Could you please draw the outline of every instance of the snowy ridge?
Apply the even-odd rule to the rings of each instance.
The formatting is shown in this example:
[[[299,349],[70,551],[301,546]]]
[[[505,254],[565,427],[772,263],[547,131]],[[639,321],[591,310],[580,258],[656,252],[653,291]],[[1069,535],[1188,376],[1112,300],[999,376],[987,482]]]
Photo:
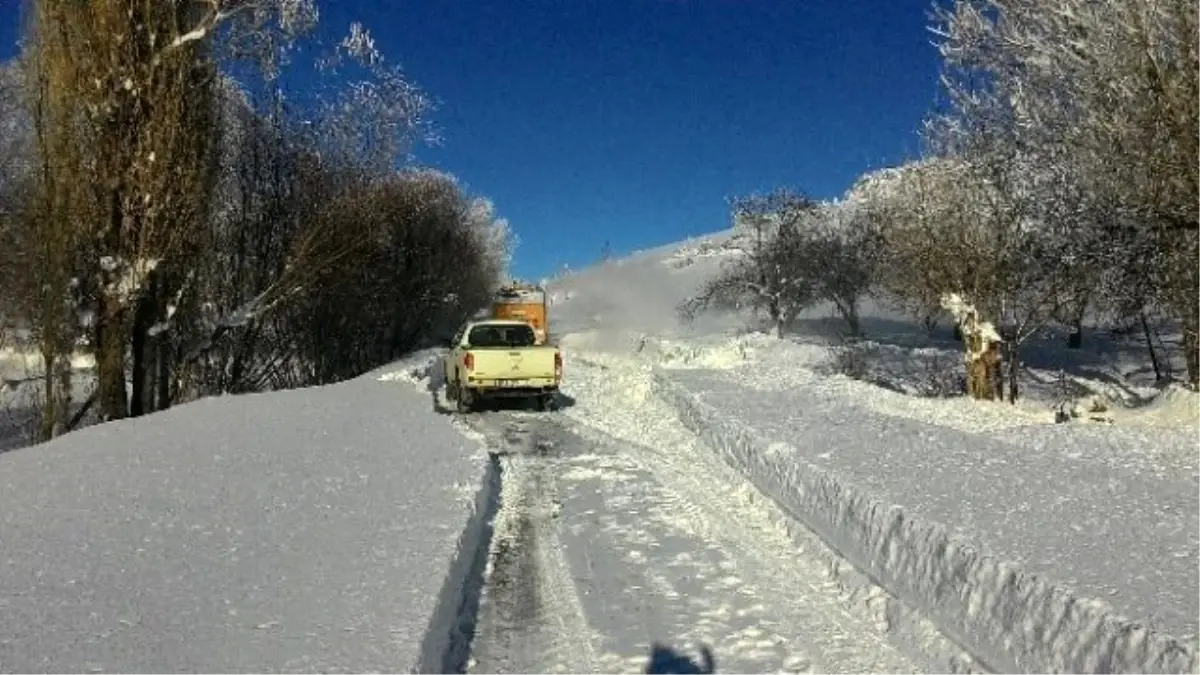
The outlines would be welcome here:
[[[744,423],[726,417],[661,372],[654,373],[654,391],[673,405],[686,425],[721,453],[726,461],[743,472],[759,488],[887,590],[934,619],[940,627],[993,670],[1015,672],[1195,672],[1200,666],[1195,653],[1174,637],[1153,632],[1116,614],[1107,603],[1075,596],[1010,562],[981,555],[971,544],[953,539],[941,524],[913,519],[906,511],[880,503],[806,461],[796,452],[784,452]]]
[[[500,502],[502,479],[502,466],[496,454],[489,452],[480,483],[470,504],[466,523],[456,543],[454,558],[448,569],[433,612],[420,644],[418,661],[407,671],[412,673],[444,672],[457,673],[466,672],[477,622],[494,528],[493,524]],[[418,351],[374,373],[374,380],[403,383],[420,393],[431,393],[441,383],[432,381],[430,377],[444,352],[444,348],[431,348]],[[484,447],[488,440],[458,420],[448,421],[461,435]]]
[[[491,454],[464,529],[457,542],[456,553],[438,597],[436,608],[421,642],[419,662],[409,671],[414,673],[447,672],[452,673],[465,672],[475,628],[492,533],[492,521],[498,508],[501,485],[501,468],[496,456]]]

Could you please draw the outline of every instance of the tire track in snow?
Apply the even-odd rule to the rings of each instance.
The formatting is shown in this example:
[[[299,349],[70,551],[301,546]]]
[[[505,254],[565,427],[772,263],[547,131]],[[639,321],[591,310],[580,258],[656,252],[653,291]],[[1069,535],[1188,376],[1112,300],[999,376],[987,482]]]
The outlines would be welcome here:
[[[476,643],[474,672],[642,672],[652,640],[676,647],[712,646],[722,671],[847,672],[914,672],[920,669],[884,642],[877,627],[848,615],[826,577],[794,562],[795,548],[770,557],[755,539],[763,533],[746,525],[720,494],[709,507],[734,511],[718,521],[701,503],[713,497],[711,491],[674,489],[665,475],[674,469],[643,462],[639,449],[611,437],[590,434],[558,416],[511,416],[513,423],[501,429],[514,449],[503,458],[506,479]],[[548,526],[552,529],[531,536],[524,534]]]
[[[871,656],[835,628],[838,623],[858,627],[864,640],[886,651],[897,645],[921,667],[958,672],[980,669],[958,646],[953,644],[928,620],[912,618],[898,626],[893,615],[897,601],[850,566],[804,526],[790,518],[681,424],[672,408],[649,392],[646,363],[598,355],[578,369],[571,385],[578,404],[566,414],[574,431],[591,442],[619,447],[633,461],[661,480],[673,496],[667,499],[676,513],[671,519],[701,537],[725,543],[729,550],[750,553],[736,558],[758,585],[800,598],[789,610],[796,622],[820,621],[815,612],[840,619],[824,624],[829,634],[809,633],[818,653],[835,662],[819,664],[825,668],[872,669],[871,665],[854,663]],[[891,640],[888,633],[902,628]]]
[[[611,566],[639,567],[640,591],[653,606],[647,628],[661,638],[693,645],[708,644],[715,650],[719,667],[737,672],[780,670],[787,672],[912,672],[921,668],[886,640],[886,628],[868,618],[853,616],[844,605],[837,584],[828,579],[818,562],[800,556],[794,547],[771,548],[771,532],[764,529],[726,494],[714,493],[713,484],[684,490],[670,477],[677,469],[646,462],[639,449],[619,440],[575,429],[590,446],[614,453],[602,463],[585,457],[573,460],[579,474],[608,473],[589,482],[605,494],[606,509],[596,516],[604,545],[613,550],[603,552]],[[596,536],[583,527],[579,539],[585,545]]]
[[[503,479],[499,507],[493,527],[492,545],[481,603],[480,616],[468,672],[596,672],[590,634],[569,569],[561,553],[562,545],[557,532],[557,486],[547,455],[553,448],[537,431],[534,416],[514,414],[487,414],[469,417],[468,425],[498,442]]]
[[[618,445],[591,445],[595,454],[571,458],[563,473],[573,502],[594,508],[566,512],[568,541],[579,574],[590,593],[587,608],[596,628],[602,628],[606,643],[604,670],[608,672],[639,672],[646,664],[648,643],[656,641],[677,649],[684,648],[695,658],[701,645],[714,649],[718,670],[734,672],[806,672],[813,667],[814,657],[804,642],[787,639],[786,618],[777,616],[756,587],[737,578],[736,554],[716,542],[679,528],[679,521],[688,515],[677,509],[656,477],[626,457]]]

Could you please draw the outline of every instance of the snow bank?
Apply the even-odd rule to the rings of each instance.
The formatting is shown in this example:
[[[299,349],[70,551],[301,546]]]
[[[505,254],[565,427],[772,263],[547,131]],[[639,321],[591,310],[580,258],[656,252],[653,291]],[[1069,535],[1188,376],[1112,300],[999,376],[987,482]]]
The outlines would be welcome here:
[[[1175,428],[1187,430],[1194,438],[1197,430],[1200,426],[1200,395],[1178,384],[1173,384],[1153,398],[1149,404],[1139,408],[1129,409],[1119,409],[1114,412],[1118,423],[1131,423],[1154,426],[1161,428]]]
[[[1100,485],[1072,485],[1087,494],[1065,494],[1060,488],[1084,477],[1089,462],[1069,463],[1043,453],[1021,457],[1016,446],[847,408],[844,401],[828,403],[818,396],[766,396],[730,385],[702,372],[655,371],[654,391],[675,406],[684,422],[766,493],[887,590],[921,611],[994,670],[1012,672],[1195,672],[1200,665],[1193,647],[1117,613],[1150,618],[1180,636],[1195,632],[1197,592],[1195,567],[1197,514],[1195,475],[1158,481],[1108,475]],[[776,442],[780,438],[804,439],[804,449]],[[1055,581],[1059,574],[1077,574],[1070,587]],[[989,550],[1004,551],[1010,560],[990,555]],[[1101,594],[1105,579],[1117,582]],[[973,545],[981,534],[988,547]],[[790,424],[795,433],[781,433]]]
[[[366,377],[337,385],[259,395],[210,398],[143,418],[90,427],[47,444],[0,454],[0,662],[7,671],[229,672],[441,671],[462,658],[472,618],[472,597],[498,480],[494,463],[442,417],[431,415],[425,397],[413,388]]]
[[[457,553],[449,569],[437,598],[436,608],[430,620],[421,643],[419,661],[411,672],[424,673],[439,672],[456,673],[465,672],[478,617],[479,604],[484,583],[492,530],[492,522],[497,512],[501,487],[501,472],[496,455],[490,454],[482,482],[476,493],[466,525],[457,541]]]

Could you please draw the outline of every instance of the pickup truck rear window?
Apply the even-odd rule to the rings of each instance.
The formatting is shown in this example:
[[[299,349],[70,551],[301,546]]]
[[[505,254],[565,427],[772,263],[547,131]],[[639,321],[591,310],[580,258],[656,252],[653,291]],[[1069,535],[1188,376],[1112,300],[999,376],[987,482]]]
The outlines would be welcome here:
[[[532,328],[527,325],[499,326],[495,325],[480,325],[472,328],[468,337],[468,346],[473,347],[526,347],[533,346],[537,340]]]

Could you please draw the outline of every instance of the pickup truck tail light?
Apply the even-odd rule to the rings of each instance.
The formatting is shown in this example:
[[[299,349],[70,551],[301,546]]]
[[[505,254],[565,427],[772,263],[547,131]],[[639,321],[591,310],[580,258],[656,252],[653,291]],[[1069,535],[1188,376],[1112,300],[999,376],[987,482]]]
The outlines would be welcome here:
[[[469,352],[464,355],[464,361],[463,359],[464,366],[468,371],[473,369],[474,365],[474,355]]]
[[[555,373],[556,377],[561,378],[563,366],[563,362],[561,352],[556,351],[554,360],[555,368]]]

